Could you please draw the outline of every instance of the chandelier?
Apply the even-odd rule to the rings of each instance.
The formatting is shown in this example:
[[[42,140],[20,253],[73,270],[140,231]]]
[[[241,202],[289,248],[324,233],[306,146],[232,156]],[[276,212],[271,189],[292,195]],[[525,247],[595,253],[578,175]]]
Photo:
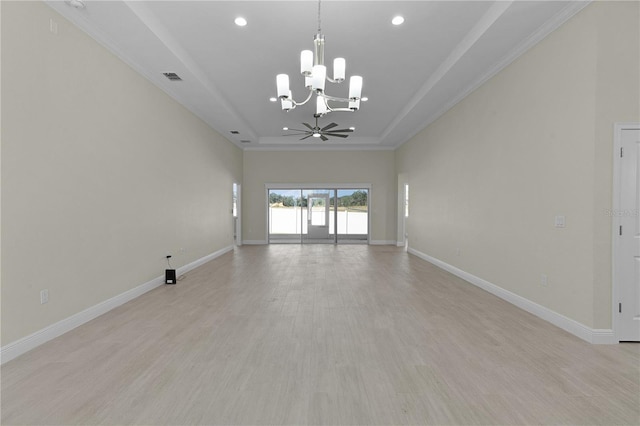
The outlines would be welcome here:
[[[346,62],[344,58],[335,58],[333,62],[333,79],[327,75],[327,68],[324,63],[324,54],[325,40],[321,30],[321,1],[318,0],[318,31],[314,38],[314,51],[308,50],[302,51],[300,55],[300,69],[305,82],[305,88],[310,92],[303,102],[295,101],[289,86],[289,77],[286,73],[276,75],[277,93],[283,111],[289,111],[310,101],[314,93],[316,97],[316,116],[323,116],[330,112],[339,111],[358,111],[360,104],[363,80],[361,76],[351,76],[349,80],[349,87],[348,98],[330,96],[325,91],[326,82],[339,84],[345,81]],[[343,104],[339,106],[331,106],[329,102]]]

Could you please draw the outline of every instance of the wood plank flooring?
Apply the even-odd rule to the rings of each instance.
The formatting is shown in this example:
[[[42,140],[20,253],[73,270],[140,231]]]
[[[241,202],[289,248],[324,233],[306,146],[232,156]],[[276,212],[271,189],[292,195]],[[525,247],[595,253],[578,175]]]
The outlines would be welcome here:
[[[148,424],[359,424],[640,424],[640,344],[600,346],[585,342],[397,248],[381,246],[275,245],[241,247],[189,273],[178,285],[158,288],[4,365],[1,371],[2,424]]]

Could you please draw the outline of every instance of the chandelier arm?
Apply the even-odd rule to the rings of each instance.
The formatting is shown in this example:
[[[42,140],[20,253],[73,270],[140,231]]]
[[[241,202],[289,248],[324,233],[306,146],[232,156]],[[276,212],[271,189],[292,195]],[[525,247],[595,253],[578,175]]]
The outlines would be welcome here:
[[[335,80],[327,76],[326,79],[328,81],[332,83],[340,84],[341,83],[345,81],[346,80]]]
[[[349,108],[330,108],[330,112],[353,112],[355,111]]]
[[[344,98],[340,98],[331,96],[324,93],[319,94],[317,95],[320,96],[326,99],[326,100],[338,102],[350,102],[354,100],[355,99]]]
[[[311,98],[313,94],[313,90],[312,92],[311,90],[307,98],[302,102],[297,102],[291,98],[292,103],[293,101],[294,106],[300,106],[306,104]]]

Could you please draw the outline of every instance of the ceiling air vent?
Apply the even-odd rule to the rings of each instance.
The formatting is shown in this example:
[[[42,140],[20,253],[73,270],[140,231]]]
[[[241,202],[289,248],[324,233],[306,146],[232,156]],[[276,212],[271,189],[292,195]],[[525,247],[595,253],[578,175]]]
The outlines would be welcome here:
[[[239,131],[235,130],[233,130],[229,132],[232,134],[237,135],[239,134]]]
[[[248,140],[242,140],[239,142],[244,143],[249,143],[252,141]]]
[[[167,77],[169,80],[174,81],[182,81],[182,80],[176,73],[168,72],[167,73],[163,73],[163,75]]]

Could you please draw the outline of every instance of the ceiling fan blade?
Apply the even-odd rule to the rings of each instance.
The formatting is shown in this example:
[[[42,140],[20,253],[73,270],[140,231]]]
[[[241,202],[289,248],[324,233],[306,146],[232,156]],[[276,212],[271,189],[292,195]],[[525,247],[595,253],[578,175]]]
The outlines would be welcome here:
[[[333,137],[337,137],[346,138],[350,135],[339,134],[333,133],[324,133],[327,135]]]
[[[332,130],[330,131],[331,133],[340,132],[353,132],[353,130],[349,129],[340,129],[336,130]]]
[[[312,134],[310,134],[300,139],[301,140],[307,139],[308,138],[312,136]]]
[[[291,129],[291,128],[287,130],[292,131],[296,131],[306,133],[308,132],[308,130],[302,129]]]
[[[325,131],[332,128],[337,126],[337,124],[335,123],[331,123],[321,129],[321,131]]]
[[[314,130],[314,126],[313,128],[310,124],[306,123],[301,123],[311,130]]]
[[[308,132],[302,132],[300,133],[296,133],[286,134],[281,135],[283,136],[294,136],[307,135],[310,133]]]
[[[320,136],[321,140],[326,141],[329,139],[323,135],[322,135]]]

